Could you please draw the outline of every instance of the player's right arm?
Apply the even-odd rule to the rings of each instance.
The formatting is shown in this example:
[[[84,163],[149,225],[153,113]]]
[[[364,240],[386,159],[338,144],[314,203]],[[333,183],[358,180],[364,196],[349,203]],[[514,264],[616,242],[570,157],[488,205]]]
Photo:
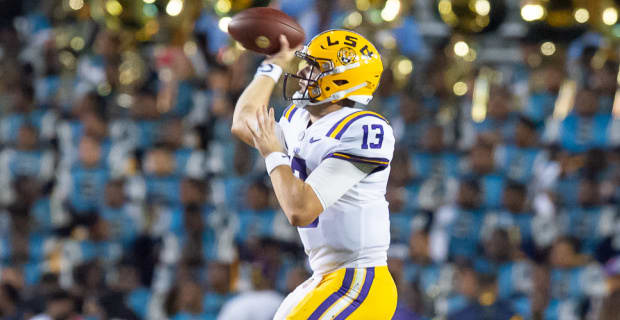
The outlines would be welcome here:
[[[254,78],[246,88],[236,102],[231,129],[232,134],[250,146],[254,146],[251,133],[248,131],[248,127],[257,128],[257,112],[264,106],[268,105],[269,99],[276,84],[274,80],[268,76],[261,75]],[[289,49],[289,44],[285,36],[280,35],[281,50],[277,53],[264,61],[262,65],[269,64],[273,64],[283,68],[295,57],[295,52],[298,48]]]

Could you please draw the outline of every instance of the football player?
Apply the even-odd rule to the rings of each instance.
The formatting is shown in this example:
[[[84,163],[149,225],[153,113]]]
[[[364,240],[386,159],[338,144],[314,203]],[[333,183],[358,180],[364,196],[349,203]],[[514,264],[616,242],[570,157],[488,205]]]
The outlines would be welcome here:
[[[385,195],[394,145],[394,135],[388,122],[381,114],[352,107],[355,103],[368,105],[379,83],[383,67],[379,53],[372,43],[358,33],[346,30],[328,30],[316,36],[303,48],[291,49],[285,36],[280,36],[281,50],[264,61],[258,69],[256,75],[237,101],[231,130],[235,136],[257,149],[264,158],[279,203],[290,223],[297,227],[314,274],[291,293],[283,302],[274,319],[391,319],[397,304],[397,289],[387,267],[387,250],[390,242],[388,205]],[[308,64],[296,74],[285,74],[284,98],[292,102],[276,124],[273,108],[268,110],[266,106],[285,65],[296,57],[303,59]],[[291,96],[287,96],[287,80],[295,80],[302,87]]]

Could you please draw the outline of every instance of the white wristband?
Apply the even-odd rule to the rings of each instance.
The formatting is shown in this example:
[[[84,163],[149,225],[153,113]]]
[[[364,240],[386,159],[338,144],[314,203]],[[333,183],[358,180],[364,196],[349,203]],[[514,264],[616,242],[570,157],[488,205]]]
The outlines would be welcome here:
[[[272,152],[266,157],[265,158],[265,162],[268,175],[269,174],[277,167],[283,165],[290,166],[290,157],[287,155],[281,152]]]
[[[276,83],[278,82],[280,77],[283,72],[282,68],[276,64],[264,63],[259,66],[255,75],[255,77],[262,75],[267,76],[273,79]]]

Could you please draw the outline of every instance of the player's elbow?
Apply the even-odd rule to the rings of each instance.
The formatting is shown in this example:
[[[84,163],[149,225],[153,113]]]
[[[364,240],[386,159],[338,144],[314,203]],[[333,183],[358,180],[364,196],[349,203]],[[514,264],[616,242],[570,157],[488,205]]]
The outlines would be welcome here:
[[[303,214],[301,213],[296,213],[296,212],[287,216],[289,223],[293,226],[297,227],[301,227],[309,225],[314,220],[311,220]]]
[[[295,227],[299,227],[304,226],[303,222],[303,216],[302,218],[300,214],[295,213],[287,215],[288,220],[291,225]]]
[[[293,226],[297,227],[301,227],[306,226],[310,224],[318,217],[322,210],[318,210],[310,206],[301,205],[296,208],[291,208],[286,216],[287,216],[289,223]]]
[[[246,138],[250,135],[248,127],[249,119],[245,117],[242,115],[238,116],[240,117],[235,117],[232,122],[231,129],[231,133],[236,137],[246,142]]]
[[[235,137],[240,138],[243,136],[245,129],[241,123],[238,121],[235,122],[234,121],[231,127],[231,132]]]

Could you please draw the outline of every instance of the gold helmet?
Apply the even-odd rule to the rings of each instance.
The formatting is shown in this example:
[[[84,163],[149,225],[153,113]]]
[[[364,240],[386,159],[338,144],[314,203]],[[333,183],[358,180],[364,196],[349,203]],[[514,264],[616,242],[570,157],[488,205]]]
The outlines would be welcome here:
[[[286,73],[284,81],[284,99],[292,101],[306,100],[305,104],[314,105],[329,102],[335,102],[348,99],[365,105],[369,103],[379,83],[383,69],[380,54],[373,44],[361,35],[352,31],[340,29],[332,29],[315,36],[301,51],[296,51],[296,56],[306,61],[311,68],[307,77]],[[298,91],[291,97],[287,96],[287,83],[290,76],[308,84],[302,92]]]

